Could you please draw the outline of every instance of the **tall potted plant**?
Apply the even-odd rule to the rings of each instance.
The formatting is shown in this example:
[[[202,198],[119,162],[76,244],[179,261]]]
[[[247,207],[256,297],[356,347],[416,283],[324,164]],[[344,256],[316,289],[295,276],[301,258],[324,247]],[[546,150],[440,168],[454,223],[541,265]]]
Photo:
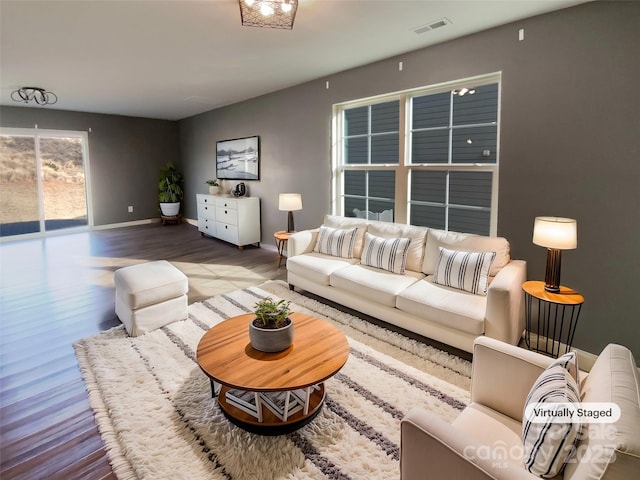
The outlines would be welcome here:
[[[163,216],[177,216],[180,211],[180,205],[184,195],[182,187],[183,183],[183,176],[175,167],[172,162],[168,162],[165,166],[161,168],[159,184],[158,184],[160,208]]]

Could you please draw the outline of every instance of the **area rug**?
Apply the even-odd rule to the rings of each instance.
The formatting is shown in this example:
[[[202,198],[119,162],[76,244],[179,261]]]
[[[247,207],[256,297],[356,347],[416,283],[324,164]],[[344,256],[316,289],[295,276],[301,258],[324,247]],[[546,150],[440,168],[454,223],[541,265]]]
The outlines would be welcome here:
[[[271,282],[218,296],[189,306],[189,318],[140,337],[130,338],[121,326],[77,342],[74,346],[95,416],[114,472],[119,479],[235,479],[239,480],[308,479],[399,479],[400,420],[414,406],[432,411],[451,422],[469,402],[470,363],[332,308],[288,289],[283,282]],[[291,300],[291,310],[312,313],[343,329],[350,345],[350,359],[338,374],[326,382],[326,400],[321,412],[313,421],[296,432],[281,436],[267,437],[248,433],[228,421],[211,395],[209,381],[196,364],[195,354],[199,340],[210,327],[228,318],[252,311],[255,302],[267,296]]]

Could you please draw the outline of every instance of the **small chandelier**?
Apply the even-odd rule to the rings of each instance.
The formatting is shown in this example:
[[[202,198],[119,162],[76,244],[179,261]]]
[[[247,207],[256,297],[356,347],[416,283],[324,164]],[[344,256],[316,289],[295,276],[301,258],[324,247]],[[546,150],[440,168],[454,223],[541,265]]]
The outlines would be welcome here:
[[[298,0],[239,0],[242,25],[247,26],[286,29],[292,30],[298,4]]]
[[[21,87],[11,93],[11,99],[17,102],[28,103],[33,101],[42,106],[56,103],[58,99],[56,95],[52,92],[45,91],[45,89],[37,87]]]

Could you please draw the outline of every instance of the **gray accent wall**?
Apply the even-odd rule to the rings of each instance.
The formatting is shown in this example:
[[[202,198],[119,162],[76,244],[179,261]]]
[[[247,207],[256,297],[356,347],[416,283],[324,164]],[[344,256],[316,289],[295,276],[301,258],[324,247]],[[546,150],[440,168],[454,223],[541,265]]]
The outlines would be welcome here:
[[[95,226],[158,218],[157,183],[160,165],[173,160],[186,174],[184,216],[196,219],[195,194],[209,191],[204,181],[215,176],[215,145],[218,140],[257,135],[261,137],[261,180],[246,183],[250,195],[261,198],[262,244],[273,245],[273,232],[286,228],[287,214],[278,210],[278,193],[301,192],[304,209],[294,213],[297,230],[319,226],[331,206],[331,114],[336,103],[495,72],[502,72],[498,234],[510,239],[513,258],[528,260],[528,279],[543,279],[547,251],[531,243],[534,217],[542,215],[566,216],[578,219],[578,249],[563,253],[562,283],[583,293],[585,300],[574,344],[584,350],[598,354],[607,343],[614,342],[629,346],[640,360],[639,296],[640,236],[638,205],[640,178],[640,48],[638,29],[640,24],[640,2],[593,2],[535,17],[347,71],[176,122],[53,110],[49,108],[0,107],[0,126],[88,131]],[[525,41],[518,41],[518,29],[525,29]],[[134,204],[134,214],[127,213],[126,206]],[[231,189],[236,182],[225,182],[225,188]]]
[[[90,175],[94,225],[99,226],[159,218],[157,191],[160,167],[170,161],[179,166],[178,122],[112,115],[54,110],[47,107],[17,107],[1,106],[0,111],[0,127],[32,128],[60,130],[91,131],[88,135]],[[126,211],[129,205],[134,207],[133,214]]]
[[[331,207],[331,112],[335,103],[495,72],[502,72],[498,233],[511,241],[513,258],[528,260],[528,279],[543,279],[547,251],[531,243],[535,215],[569,216],[578,220],[578,249],[563,253],[562,283],[583,293],[585,302],[573,345],[596,354],[610,341],[628,345],[640,359],[639,295],[640,235],[638,204],[640,177],[640,79],[639,2],[592,2],[525,20],[337,74],[180,121],[180,149],[187,182],[186,217],[196,218],[195,192],[206,193],[205,179],[215,176],[215,141],[254,135],[261,135],[261,181],[246,182],[250,194],[262,199],[262,242],[273,242],[273,232],[286,228],[286,213],[278,211],[278,193],[301,192],[305,209],[294,213],[298,230],[318,226]],[[518,30],[524,28],[525,41],[518,41]],[[403,61],[403,71],[398,70],[398,61]]]

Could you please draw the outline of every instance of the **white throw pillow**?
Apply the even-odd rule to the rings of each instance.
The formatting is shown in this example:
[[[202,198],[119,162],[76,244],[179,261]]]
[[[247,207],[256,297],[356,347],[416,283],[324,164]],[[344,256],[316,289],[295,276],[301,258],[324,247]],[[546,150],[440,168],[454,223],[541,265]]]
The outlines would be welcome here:
[[[407,253],[411,239],[407,238],[384,238],[375,236],[367,232],[365,235],[365,243],[361,259],[361,264],[383,269],[398,274],[404,274]]]
[[[440,247],[440,253],[433,280],[434,283],[466,291],[474,294],[483,295],[487,295],[489,273],[492,263],[496,256],[496,252],[471,252],[450,250]]]
[[[543,478],[553,478],[561,472],[575,451],[575,444],[581,431],[581,424],[576,421],[562,421],[549,414],[543,417],[544,423],[532,422],[531,417],[527,417],[527,406],[531,405],[531,411],[535,403],[545,409],[552,408],[554,403],[578,403],[580,398],[578,385],[567,369],[559,364],[552,364],[540,375],[534,384],[527,398],[523,415],[522,434],[524,449],[524,465],[528,471]]]
[[[320,227],[317,242],[314,251],[325,254],[345,258],[352,258],[354,244],[357,228],[345,229],[339,229],[323,226]]]

